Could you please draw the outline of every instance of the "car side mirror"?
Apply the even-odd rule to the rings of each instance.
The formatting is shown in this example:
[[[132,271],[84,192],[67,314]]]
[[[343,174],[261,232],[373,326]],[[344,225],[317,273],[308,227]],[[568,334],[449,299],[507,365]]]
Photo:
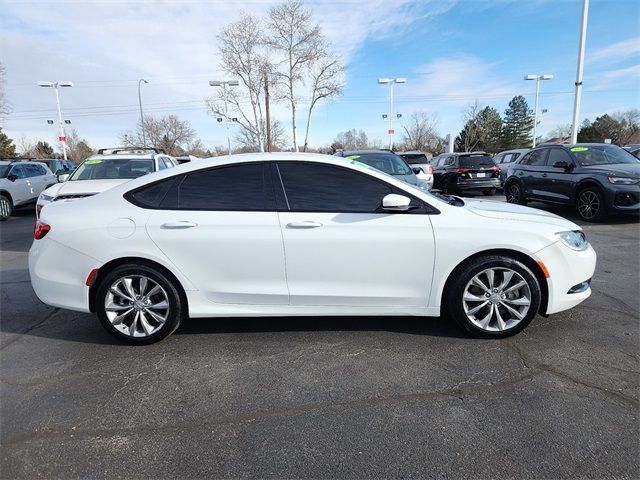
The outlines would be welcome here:
[[[419,167],[412,167],[412,171],[417,175],[421,173],[423,173],[423,169]]]
[[[55,172],[55,175],[59,176],[64,174],[69,170],[62,168],[64,169],[60,169]]]
[[[400,212],[407,211],[411,209],[410,202],[411,204],[411,199],[405,196],[396,194],[388,194],[383,198],[382,205],[383,210],[393,212]]]
[[[567,170],[571,168],[571,166],[568,162],[564,161],[558,161],[553,164],[554,169],[555,168],[561,168],[565,170]]]
[[[9,181],[14,182],[19,178],[14,174],[10,174],[6,177]]]
[[[62,183],[67,181],[70,175],[71,174],[66,173],[65,174],[61,174],[57,175],[58,181],[58,182]]]

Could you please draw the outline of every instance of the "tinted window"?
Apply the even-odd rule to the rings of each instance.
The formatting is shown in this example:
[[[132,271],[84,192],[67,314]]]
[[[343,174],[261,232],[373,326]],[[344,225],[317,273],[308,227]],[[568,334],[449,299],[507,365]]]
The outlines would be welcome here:
[[[131,196],[134,203],[139,206],[150,208],[158,207],[171,187],[172,187],[178,178],[179,177],[174,177],[144,187],[132,193]]]
[[[412,171],[401,157],[392,153],[378,152],[373,153],[367,153],[348,155],[344,158],[363,163],[374,168],[390,175],[411,175]]]
[[[34,177],[43,175],[43,174],[38,165],[32,164],[28,164],[23,167],[25,168],[27,177]]]
[[[400,155],[407,163],[411,165],[418,164],[426,164],[430,162],[428,160],[425,154],[403,154],[401,155]]]
[[[14,165],[10,172],[11,175],[15,175],[18,179],[22,179],[27,177],[26,176],[24,169],[22,165]]]
[[[378,180],[357,172],[329,165],[287,162],[277,164],[285,191],[290,211],[350,212],[355,213],[375,213],[381,205],[383,197],[391,192],[390,186]]]
[[[460,167],[472,168],[477,167],[485,166],[486,167],[491,167],[495,165],[491,157],[487,156],[460,156]]]
[[[554,148],[550,149],[548,157],[546,163],[549,166],[553,166],[555,163],[560,161],[565,162],[572,166],[573,161],[569,154],[562,148]]]
[[[523,165],[540,166],[545,165],[545,159],[548,149],[541,149],[539,150],[535,150],[529,153],[524,157],[520,163]]]
[[[243,211],[260,211],[265,210],[265,201],[263,171],[263,164],[243,164],[198,171],[186,175],[178,190],[178,208],[190,210]]]
[[[441,164],[444,165],[453,165],[455,162],[455,157],[451,156],[450,157],[446,157],[445,161]]]

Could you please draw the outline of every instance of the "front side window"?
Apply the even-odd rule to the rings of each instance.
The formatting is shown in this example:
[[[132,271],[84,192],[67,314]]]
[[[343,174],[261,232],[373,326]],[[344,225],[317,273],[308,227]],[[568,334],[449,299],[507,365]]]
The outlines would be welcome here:
[[[539,150],[535,150],[529,153],[522,159],[521,164],[531,166],[545,166],[545,160],[548,149],[541,149]]]
[[[132,179],[154,172],[154,162],[150,159],[123,158],[121,159],[89,159],[82,163],[73,173],[69,179],[70,181],[104,179]]]
[[[17,177],[17,179],[22,179],[26,178],[26,174],[23,166],[21,165],[14,165],[9,173],[9,175],[13,175]]]
[[[280,162],[277,166],[285,193],[288,206],[291,211],[305,212],[329,212],[376,213],[381,206],[383,197],[392,192],[391,187],[383,182],[364,174],[335,166],[329,165],[298,162]]]

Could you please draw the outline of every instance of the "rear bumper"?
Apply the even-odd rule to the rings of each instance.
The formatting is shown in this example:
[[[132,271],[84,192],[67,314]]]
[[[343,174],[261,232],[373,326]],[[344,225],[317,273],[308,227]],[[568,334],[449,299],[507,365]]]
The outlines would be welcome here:
[[[591,294],[590,286],[581,286],[576,293],[568,293],[575,287],[591,280],[594,275],[597,257],[595,252],[590,245],[585,251],[574,251],[559,241],[535,253],[536,257],[543,263],[549,272],[547,283],[549,294],[546,314],[558,313],[576,306],[588,298]]]
[[[499,178],[475,179],[463,179],[459,178],[457,182],[457,188],[460,190],[478,190],[496,188],[500,188],[501,186]]]

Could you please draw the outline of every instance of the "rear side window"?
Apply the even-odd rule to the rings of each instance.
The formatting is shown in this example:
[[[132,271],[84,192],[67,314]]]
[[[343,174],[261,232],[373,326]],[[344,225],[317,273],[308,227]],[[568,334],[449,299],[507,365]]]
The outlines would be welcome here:
[[[400,156],[410,165],[421,164],[425,164],[429,163],[429,162],[426,156],[422,154],[419,154],[411,155],[404,154]]]
[[[26,169],[26,173],[27,177],[33,177],[40,176],[45,174],[45,170],[40,168],[40,166],[33,164],[28,164],[23,167]]]
[[[487,156],[460,156],[460,167],[470,168],[481,167],[491,167],[495,165],[491,157]]]
[[[524,165],[533,166],[545,166],[545,160],[547,153],[548,149],[541,149],[539,150],[535,150],[525,155],[520,164]]]
[[[125,198],[130,197],[128,199],[137,205],[146,208],[156,208],[161,203],[168,192],[178,179],[177,176],[169,179],[160,181],[144,187],[130,194],[125,195]]]
[[[573,161],[571,157],[564,149],[560,148],[551,148],[546,162],[547,166],[553,166],[557,162],[562,161],[568,163],[569,165],[573,165]]]
[[[383,197],[392,192],[390,186],[376,179],[354,171],[329,165],[304,163],[283,162],[277,164],[290,211],[307,212],[339,212],[362,213],[375,213],[381,205]]]

